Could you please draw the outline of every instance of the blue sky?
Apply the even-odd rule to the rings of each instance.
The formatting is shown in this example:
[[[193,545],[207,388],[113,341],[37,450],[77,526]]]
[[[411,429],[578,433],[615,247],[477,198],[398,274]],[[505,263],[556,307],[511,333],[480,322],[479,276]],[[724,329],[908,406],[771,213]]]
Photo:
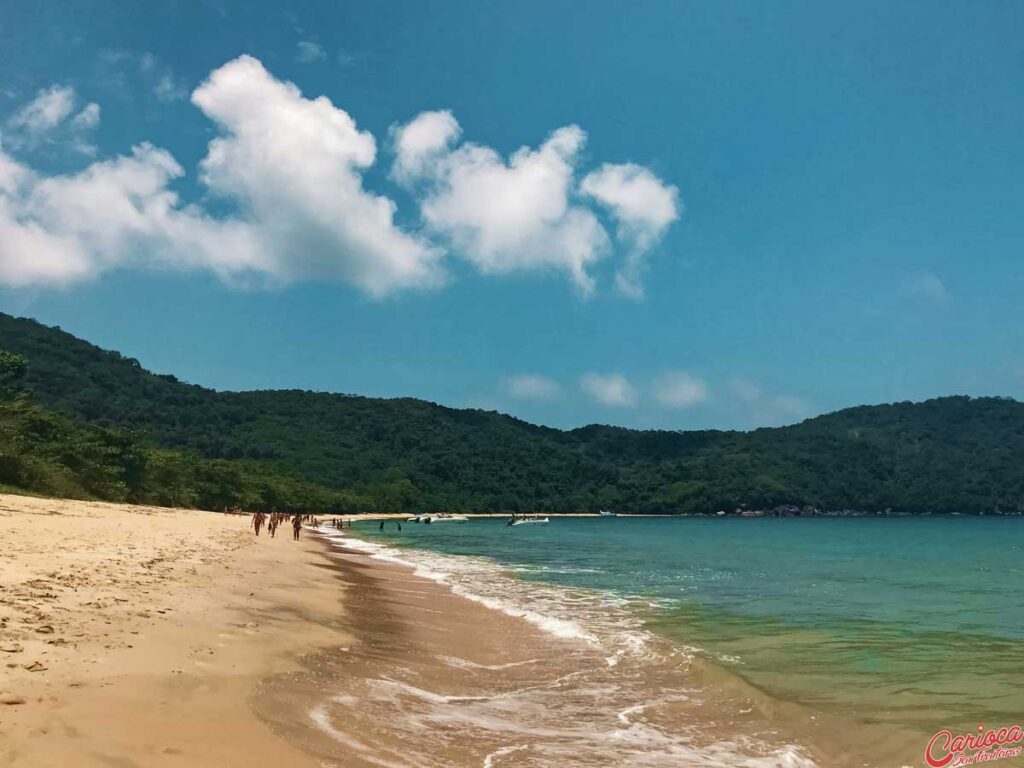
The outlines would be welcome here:
[[[245,3],[7,3],[0,19],[0,309],[40,319],[193,382],[224,389],[288,387],[428,399],[454,406],[485,407],[562,428],[597,422],[677,429],[773,425],[852,405],[956,394],[1024,396],[1024,331],[1020,317],[1024,246],[1024,6],[1011,2],[794,3],[562,2]],[[431,151],[418,155],[400,141],[417,119]]]

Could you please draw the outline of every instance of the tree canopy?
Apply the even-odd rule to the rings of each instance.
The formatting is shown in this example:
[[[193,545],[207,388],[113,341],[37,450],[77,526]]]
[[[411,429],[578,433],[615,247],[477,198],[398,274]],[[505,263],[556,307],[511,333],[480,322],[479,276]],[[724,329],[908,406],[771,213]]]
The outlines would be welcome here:
[[[232,505],[347,511],[593,511],[601,507],[640,513],[698,513],[789,505],[914,513],[1016,512],[1024,509],[1024,468],[1015,459],[1024,454],[1024,404],[1005,398],[946,397],[929,401],[851,408],[785,427],[741,432],[713,431],[639,431],[597,424],[570,431],[543,428],[496,412],[454,409],[411,398],[382,399],[304,391],[219,392],[146,371],[135,361],[31,320],[0,314],[0,386],[27,390],[15,430],[11,408],[4,428],[21,436],[0,445],[0,462],[24,463],[37,453],[48,466],[63,466],[61,477],[77,479],[80,494],[217,508]],[[7,471],[0,483],[55,493],[56,485]],[[77,465],[91,455],[91,466]]]

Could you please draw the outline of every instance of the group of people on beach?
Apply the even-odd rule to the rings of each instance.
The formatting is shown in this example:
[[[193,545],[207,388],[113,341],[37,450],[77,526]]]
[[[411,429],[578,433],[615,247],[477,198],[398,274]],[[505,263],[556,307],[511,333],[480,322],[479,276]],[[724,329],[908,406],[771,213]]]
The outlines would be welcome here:
[[[319,523],[313,515],[291,515],[275,512],[268,514],[261,511],[253,512],[251,524],[257,537],[263,528],[265,524],[272,539],[276,537],[276,531],[281,524],[290,521],[293,529],[293,540],[299,540],[303,522],[311,522],[315,528]]]
[[[290,521],[293,531],[293,540],[299,540],[303,522],[309,523],[313,528],[318,528],[321,524],[317,517],[308,514],[304,515],[297,514],[291,515],[275,512],[268,514],[261,511],[252,513],[251,525],[257,537],[265,525],[272,539],[276,537],[276,532],[279,526]],[[345,528],[345,520],[341,518],[334,518],[329,524],[339,530]],[[348,525],[351,527],[351,520]]]

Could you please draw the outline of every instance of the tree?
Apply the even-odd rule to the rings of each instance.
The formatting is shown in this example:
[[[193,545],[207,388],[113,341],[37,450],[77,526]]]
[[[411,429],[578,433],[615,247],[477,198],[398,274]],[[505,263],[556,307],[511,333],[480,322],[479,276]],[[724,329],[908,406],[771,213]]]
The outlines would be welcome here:
[[[27,370],[27,363],[23,356],[10,353],[0,348],[0,396],[11,397],[17,390],[17,386],[25,377]]]

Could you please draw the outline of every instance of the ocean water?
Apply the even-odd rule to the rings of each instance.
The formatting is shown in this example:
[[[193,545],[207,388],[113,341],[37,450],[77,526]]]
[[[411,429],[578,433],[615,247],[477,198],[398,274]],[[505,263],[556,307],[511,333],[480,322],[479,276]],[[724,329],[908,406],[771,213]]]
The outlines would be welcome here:
[[[904,727],[925,734],[946,727],[997,726],[1019,722],[1024,704],[1024,519],[990,517],[723,519],[653,518],[553,518],[549,525],[508,527],[500,519],[423,524],[403,523],[401,534],[391,521],[381,533],[375,523],[356,524],[354,532],[373,555],[410,564],[463,595],[527,620],[555,636],[604,643],[608,666],[640,650],[649,636],[704,659],[776,700],[859,723]]]
[[[855,768],[910,764],[906,741],[888,732],[850,737],[844,724],[811,714],[799,705],[782,703],[698,657],[696,650],[650,631],[644,623],[659,601],[598,588],[573,586],[519,577],[534,567],[511,569],[486,556],[450,554],[369,537],[322,529],[336,560],[335,576],[344,592],[341,626],[352,639],[344,646],[304,659],[300,670],[262,682],[257,706],[259,713],[327,768],[385,766],[392,768],[603,768],[610,765],[637,768]],[[554,566],[560,573],[592,571],[578,566]],[[472,523],[501,535],[501,524]]]

